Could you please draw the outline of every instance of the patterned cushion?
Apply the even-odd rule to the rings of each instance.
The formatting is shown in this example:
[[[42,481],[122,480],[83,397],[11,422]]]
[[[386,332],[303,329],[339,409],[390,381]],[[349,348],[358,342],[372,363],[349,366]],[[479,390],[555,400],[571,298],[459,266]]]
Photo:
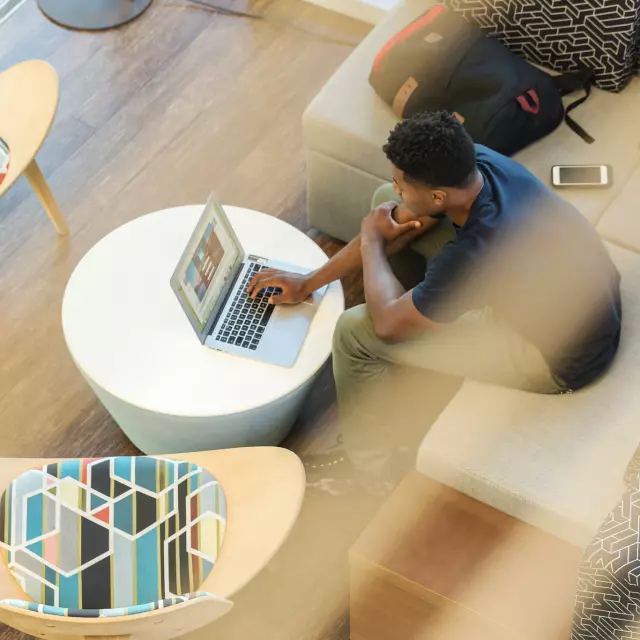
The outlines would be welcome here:
[[[618,503],[605,520],[594,538],[584,552],[578,574],[576,596],[571,640],[635,640],[640,637],[640,533],[640,477],[634,473],[629,479],[629,486]]]
[[[0,604],[8,605],[14,607],[48,615],[53,615],[71,617],[114,617],[144,613],[158,609],[162,609],[191,600],[205,598],[219,601],[223,600],[211,594],[204,592],[199,592],[183,596],[179,596],[159,601],[125,608],[111,609],[67,609],[48,605],[38,604],[21,600],[10,599],[0,600]]]
[[[149,457],[120,457],[112,458],[71,460],[26,472],[11,482],[0,502],[0,548],[13,576],[34,603],[67,609],[124,609],[176,597],[196,591],[213,568],[223,542],[226,519],[226,503],[222,488],[209,472],[192,463]]]

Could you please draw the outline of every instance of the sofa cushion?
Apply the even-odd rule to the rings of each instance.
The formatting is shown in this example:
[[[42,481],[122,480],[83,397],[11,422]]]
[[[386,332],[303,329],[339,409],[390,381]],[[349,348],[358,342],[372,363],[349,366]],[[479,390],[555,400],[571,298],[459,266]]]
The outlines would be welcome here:
[[[381,149],[397,120],[391,110],[369,85],[368,78],[375,56],[389,38],[434,4],[431,0],[407,0],[375,29],[367,37],[338,70],[308,108],[303,119],[306,145],[309,149],[383,179],[390,179],[390,167]],[[611,188],[595,191],[591,189],[567,189],[564,194],[594,225],[625,184],[640,158],[640,118],[635,117],[640,100],[640,79],[636,78],[620,95],[594,90],[589,100],[571,114],[597,141],[589,146],[563,123],[555,132],[515,156],[548,185],[552,164],[606,163],[613,167],[614,184]]]
[[[620,350],[610,370],[594,385],[569,395],[544,396],[467,381],[427,434],[419,450],[417,466],[419,471],[463,493],[582,547],[586,546],[623,491],[625,469],[640,441],[640,397],[637,392],[640,382],[640,255],[612,245],[607,246],[622,275],[623,329]]]
[[[601,236],[613,243],[640,252],[640,215],[638,215],[638,196],[640,192],[640,166],[637,166],[631,177],[618,196],[605,211],[596,228]]]
[[[69,460],[25,472],[11,482],[0,501],[0,549],[14,578],[34,603],[74,610],[122,609],[183,595],[197,590],[214,566],[224,537],[226,514],[224,491],[208,471],[192,463],[149,457],[118,457],[114,458]]]

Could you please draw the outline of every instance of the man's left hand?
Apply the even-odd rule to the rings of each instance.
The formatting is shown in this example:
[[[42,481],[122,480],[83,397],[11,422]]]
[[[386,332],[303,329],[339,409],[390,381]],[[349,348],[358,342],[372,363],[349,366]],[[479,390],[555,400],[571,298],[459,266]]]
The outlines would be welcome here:
[[[361,227],[362,239],[366,242],[370,242],[374,241],[388,243],[393,242],[408,232],[421,228],[421,223],[415,220],[400,224],[394,220],[393,214],[398,204],[394,202],[389,202],[381,205],[374,209],[363,219]]]

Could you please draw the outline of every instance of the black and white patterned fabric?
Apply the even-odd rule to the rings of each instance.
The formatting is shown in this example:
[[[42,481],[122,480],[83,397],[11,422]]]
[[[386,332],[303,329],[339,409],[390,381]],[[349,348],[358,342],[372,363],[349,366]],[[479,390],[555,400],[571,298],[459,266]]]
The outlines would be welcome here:
[[[571,640],[640,640],[640,474],[640,448],[628,468],[625,477],[627,488],[622,498],[600,528],[595,537],[585,551],[578,574],[578,582]]]
[[[505,45],[531,62],[558,71],[566,71],[581,67],[593,69],[596,74],[596,86],[613,92],[622,90],[634,72],[640,70],[639,48],[640,0],[443,0],[444,4],[500,39]]]

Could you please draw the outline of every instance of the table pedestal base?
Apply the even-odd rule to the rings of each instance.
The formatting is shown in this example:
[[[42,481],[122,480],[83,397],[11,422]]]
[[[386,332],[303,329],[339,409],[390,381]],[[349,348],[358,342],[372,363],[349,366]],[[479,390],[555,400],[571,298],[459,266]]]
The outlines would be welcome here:
[[[151,4],[152,0],[37,0],[41,11],[50,19],[59,25],[73,29],[86,30],[103,30],[118,26],[137,18]]]
[[[83,373],[84,377],[104,406],[135,446],[149,456],[169,451],[176,453],[254,446],[275,446],[280,444],[290,432],[299,414],[303,404],[317,376],[312,378],[289,394],[267,405],[239,413],[206,417],[177,416],[158,413],[136,406],[117,398],[98,385]]]

